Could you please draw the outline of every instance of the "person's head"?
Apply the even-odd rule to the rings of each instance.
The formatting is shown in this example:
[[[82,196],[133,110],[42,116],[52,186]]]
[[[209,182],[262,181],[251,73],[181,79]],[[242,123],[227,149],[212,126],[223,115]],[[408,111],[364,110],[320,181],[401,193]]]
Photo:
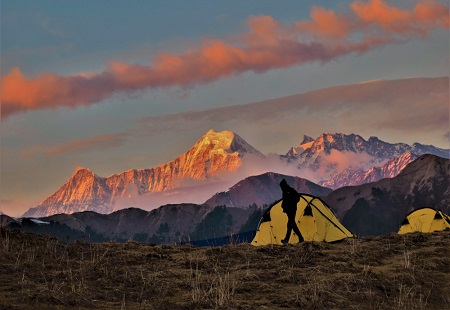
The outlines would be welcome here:
[[[282,189],[284,189],[288,187],[288,185],[285,179],[283,179],[280,183],[281,190]]]

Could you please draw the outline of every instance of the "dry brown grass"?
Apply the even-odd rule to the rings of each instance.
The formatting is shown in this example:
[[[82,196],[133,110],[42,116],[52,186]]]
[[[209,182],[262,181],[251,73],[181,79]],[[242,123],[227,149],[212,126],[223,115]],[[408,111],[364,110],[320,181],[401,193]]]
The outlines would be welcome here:
[[[391,235],[360,239],[349,239],[337,244],[305,243],[299,245],[254,247],[248,244],[241,244],[210,248],[168,245],[156,246],[134,242],[92,244],[79,242],[65,243],[45,236],[1,230],[0,238],[0,309],[245,309],[282,309],[287,308],[310,309],[450,309],[450,297],[448,288],[450,284],[450,231],[430,234]]]

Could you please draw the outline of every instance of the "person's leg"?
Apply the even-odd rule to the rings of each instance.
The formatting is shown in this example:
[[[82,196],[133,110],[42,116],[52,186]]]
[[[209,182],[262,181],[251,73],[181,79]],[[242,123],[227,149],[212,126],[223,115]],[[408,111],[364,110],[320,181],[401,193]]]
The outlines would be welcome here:
[[[299,242],[303,242],[304,240],[304,239],[298,227],[296,221],[295,223],[295,219],[292,219],[292,223],[294,232],[298,237],[299,238]]]
[[[287,224],[287,230],[285,238],[282,241],[282,243],[288,243],[292,232],[292,230],[297,228],[295,222],[295,214],[287,214],[288,219]]]
[[[284,243],[288,243],[290,238],[291,233],[293,228],[291,225],[290,221],[288,219],[287,226],[287,230],[285,238],[280,242]]]

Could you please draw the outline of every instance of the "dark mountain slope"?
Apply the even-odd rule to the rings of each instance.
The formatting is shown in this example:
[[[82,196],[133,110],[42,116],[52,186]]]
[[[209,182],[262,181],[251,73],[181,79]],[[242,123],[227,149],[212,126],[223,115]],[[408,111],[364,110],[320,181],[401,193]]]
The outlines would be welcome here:
[[[282,193],[279,184],[282,179],[286,179],[287,183],[299,192],[304,193],[311,194],[315,196],[323,196],[331,192],[331,189],[324,187],[318,185],[305,179],[276,173],[269,172],[256,176],[252,176],[245,179],[232,186],[228,191],[215,194],[212,198],[208,199],[204,204],[211,206],[224,205],[228,207],[236,207],[243,208],[253,205],[261,207],[264,205],[268,205],[281,198]]]

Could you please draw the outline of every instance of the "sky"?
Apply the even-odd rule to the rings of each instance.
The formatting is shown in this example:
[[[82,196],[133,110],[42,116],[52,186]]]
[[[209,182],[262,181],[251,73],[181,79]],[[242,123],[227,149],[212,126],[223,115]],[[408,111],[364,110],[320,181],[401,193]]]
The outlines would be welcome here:
[[[359,0],[345,1],[267,1],[263,0],[237,1],[112,1],[1,0],[1,150],[0,211],[17,217],[57,190],[80,166],[89,168],[101,177],[131,169],[151,168],[169,161],[186,151],[210,128],[235,131],[256,148],[265,153],[283,154],[300,139],[302,134],[317,135],[324,131],[324,126],[294,122],[289,135],[283,132],[282,123],[260,122],[255,110],[255,125],[220,121],[216,122],[187,117],[211,109],[225,108],[298,94],[329,87],[379,80],[449,77],[449,10],[447,1],[430,0],[406,1]],[[448,96],[436,101],[436,111],[445,111],[438,117],[416,119],[418,115],[428,115],[424,104],[415,102],[416,115],[409,115],[412,123],[399,126],[394,119],[400,114],[389,113],[389,107],[384,106],[384,112],[374,115],[374,105],[361,102],[357,108],[361,116],[370,116],[372,126],[359,123],[333,122],[335,128],[326,127],[326,131],[361,134],[365,138],[376,136],[388,142],[422,143],[449,148],[449,112]],[[272,131],[261,133],[257,126],[267,126]]]

